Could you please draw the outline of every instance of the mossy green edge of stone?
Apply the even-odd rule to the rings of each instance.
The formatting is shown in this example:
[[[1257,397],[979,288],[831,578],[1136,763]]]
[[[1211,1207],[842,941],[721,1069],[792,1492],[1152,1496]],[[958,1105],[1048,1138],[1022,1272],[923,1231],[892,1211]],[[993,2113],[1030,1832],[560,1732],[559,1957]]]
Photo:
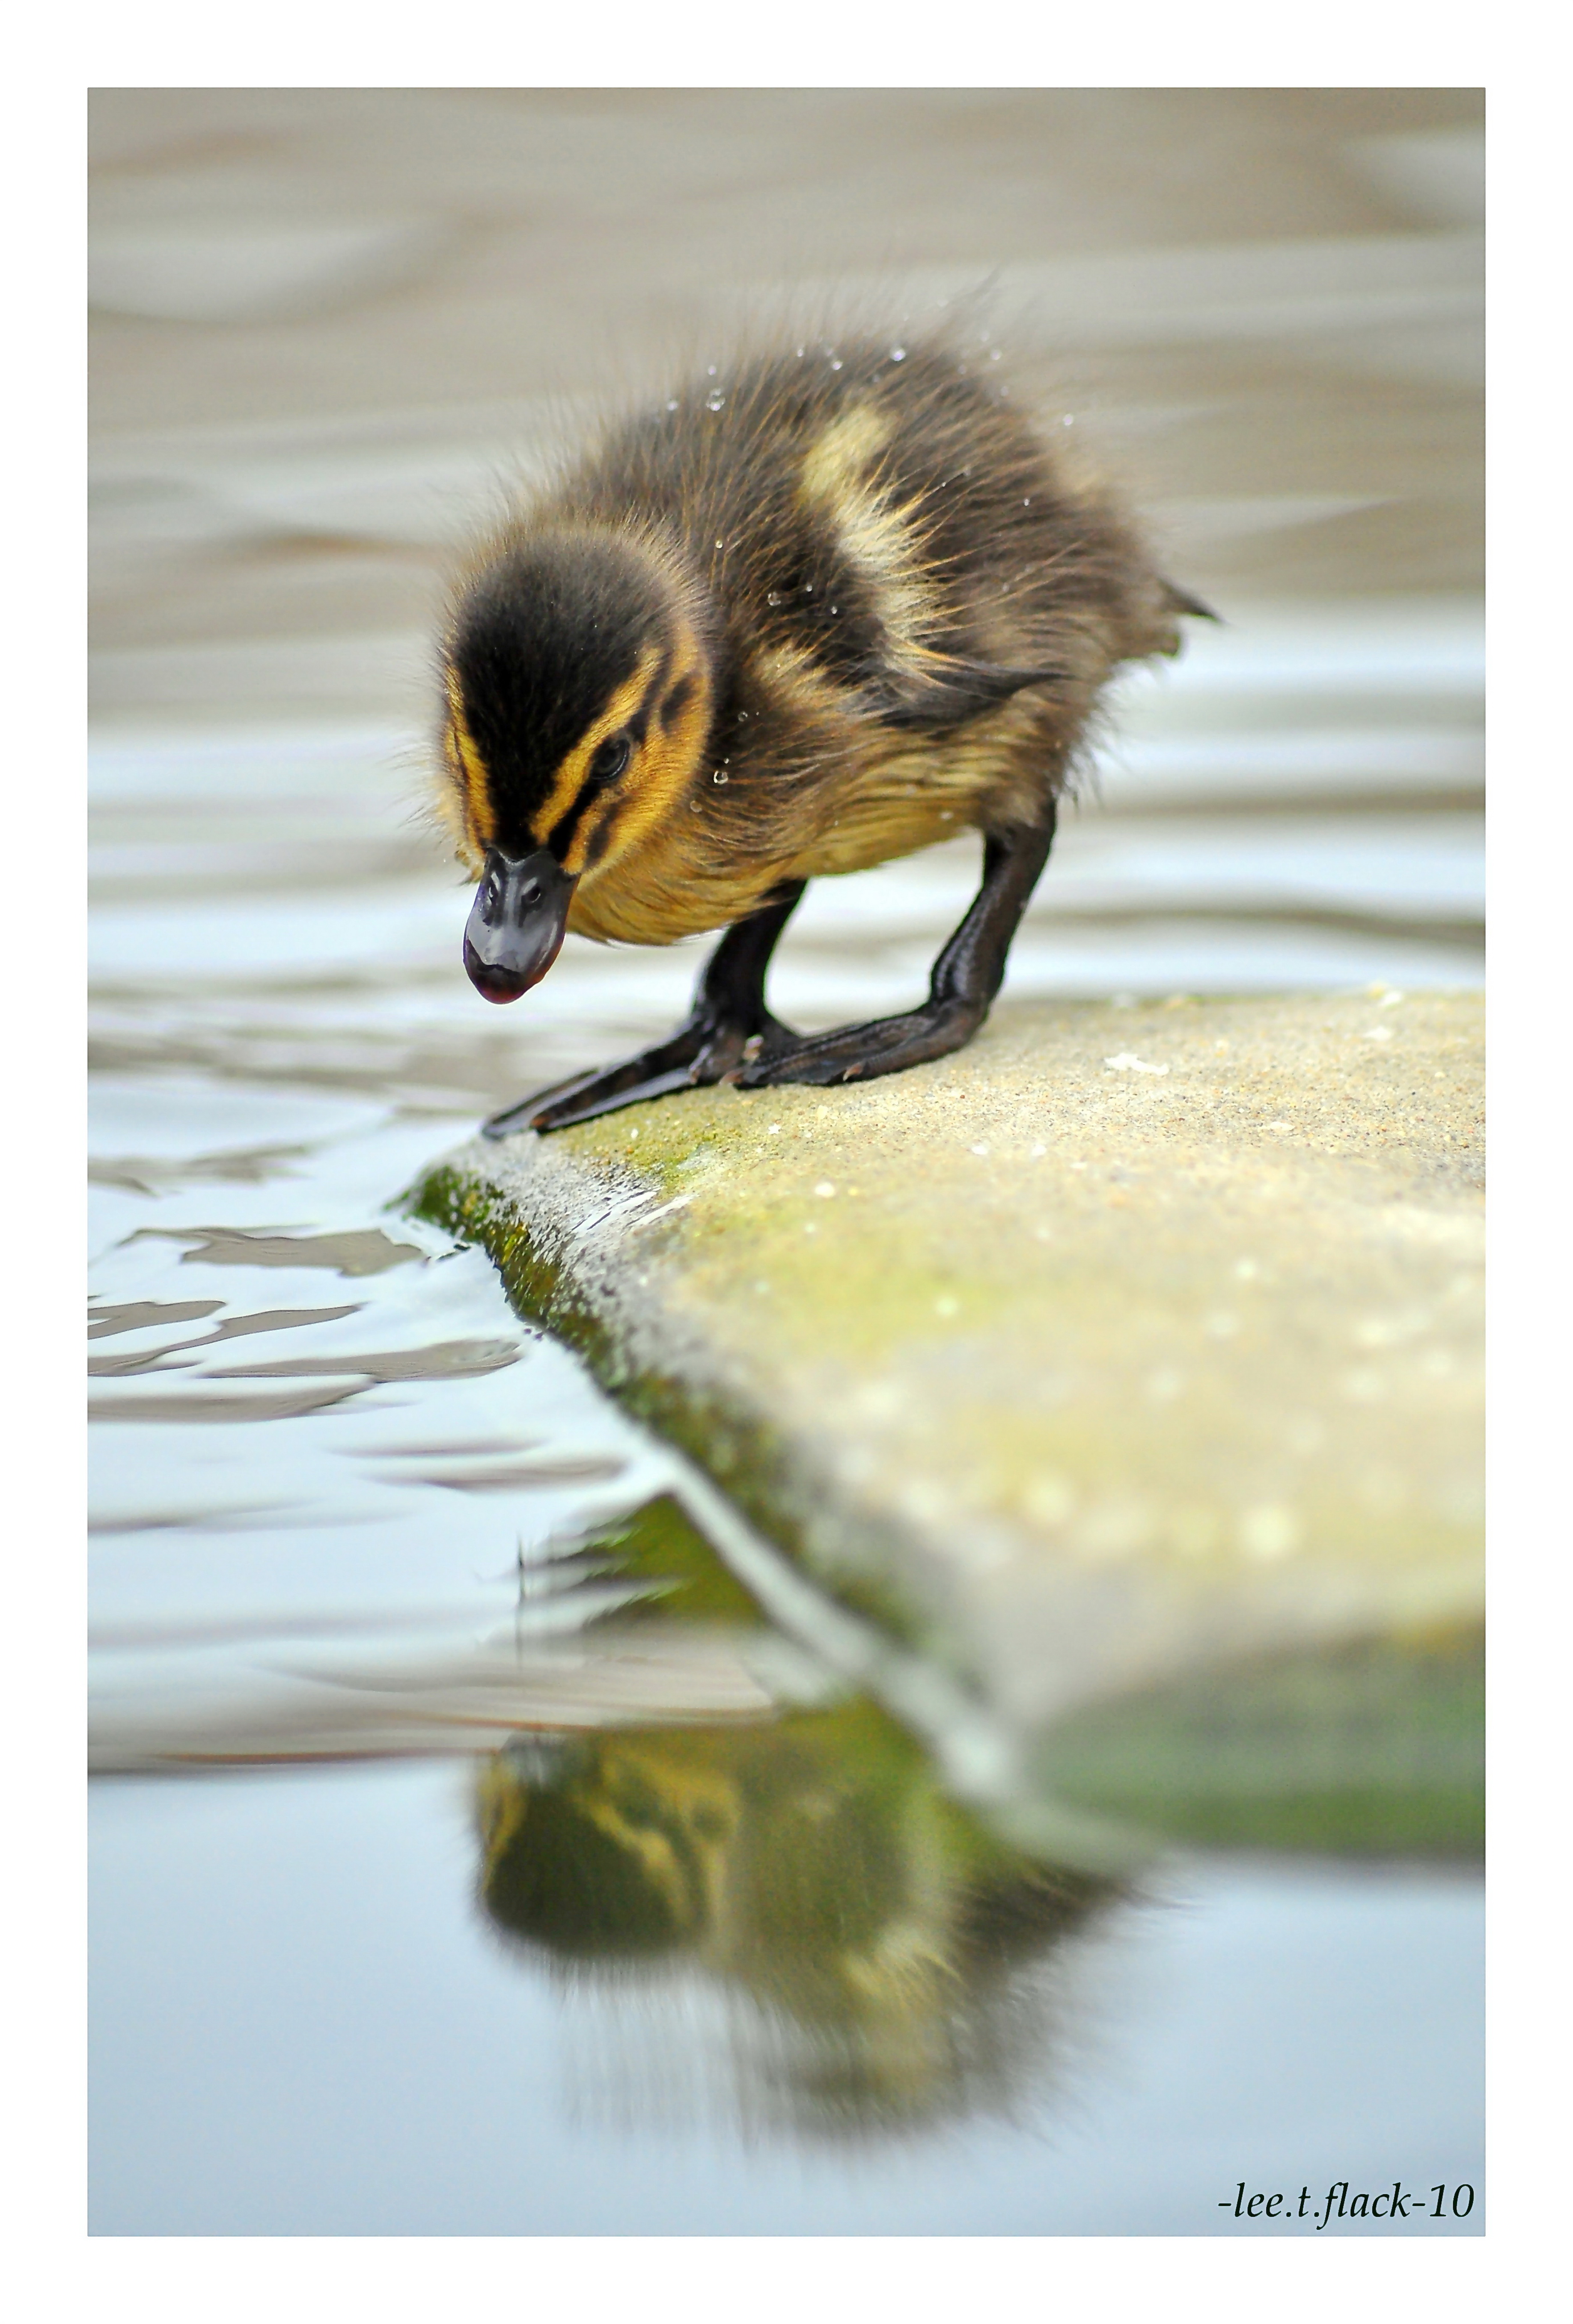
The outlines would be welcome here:
[[[623,1518],[597,1529],[582,1546],[622,1579],[639,1584],[649,1594],[620,1610],[617,1619],[624,1622],[676,1618],[711,1625],[721,1624],[757,1631],[768,1624],[764,1610],[671,1494],[661,1494]]]
[[[490,1190],[451,1166],[441,1165],[417,1185],[409,1206],[413,1213],[482,1246],[497,1266],[511,1302],[523,1316],[541,1325],[581,1356],[596,1379],[631,1415],[684,1453],[712,1477],[746,1519],[787,1554],[811,1570],[804,1536],[803,1490],[786,1450],[754,1410],[721,1391],[633,1364],[614,1332],[575,1289],[568,1272],[541,1253],[523,1220]],[[842,1604],[893,1638],[920,1651],[942,1652],[942,1643],[918,1607],[873,1572],[842,1571],[816,1573]],[[665,1194],[671,1173],[650,1173],[653,1185]]]
[[[1477,1861],[1485,1847],[1485,1632],[1467,1629],[1434,1637],[1363,1641],[1336,1651],[1269,1658],[1073,1712],[1047,1736],[1033,1769],[1037,1786],[1057,1799],[1166,1840],[1194,1845],[1357,1856],[1383,1855]]]
[[[1072,1713],[1046,1737],[1031,1772],[1032,1797],[1091,1814],[1146,1844],[1475,1863],[1484,1855],[1485,1634],[1470,1630],[1414,1639],[1368,1641],[1310,1657],[1282,1655]],[[682,1619],[757,1628],[763,1611],[671,1495],[662,1496],[597,1534],[585,1545],[652,1594],[616,1619]],[[904,1767],[918,1749],[882,1709],[865,1700],[841,1703],[828,1728],[856,1742],[862,1781],[869,1760],[893,1751]],[[1001,1840],[956,1808],[956,1837],[983,1867],[1000,1856]]]

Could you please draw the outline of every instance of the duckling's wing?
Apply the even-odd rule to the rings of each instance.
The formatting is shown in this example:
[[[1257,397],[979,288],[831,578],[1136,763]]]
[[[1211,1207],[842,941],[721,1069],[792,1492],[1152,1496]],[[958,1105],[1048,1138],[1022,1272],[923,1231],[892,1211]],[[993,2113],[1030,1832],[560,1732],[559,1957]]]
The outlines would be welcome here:
[[[941,730],[960,725],[988,712],[1025,687],[1063,680],[1069,673],[1050,667],[1020,668],[1003,667],[951,656],[933,656],[921,669],[890,674],[875,687],[871,706],[886,725]]]

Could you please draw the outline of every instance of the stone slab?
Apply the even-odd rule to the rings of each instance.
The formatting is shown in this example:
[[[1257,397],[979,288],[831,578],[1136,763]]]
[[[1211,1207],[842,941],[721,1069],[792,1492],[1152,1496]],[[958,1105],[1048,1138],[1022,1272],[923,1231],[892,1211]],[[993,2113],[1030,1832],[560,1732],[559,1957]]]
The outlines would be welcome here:
[[[1074,1711],[1252,1657],[1466,1634],[1482,1619],[1482,1003],[1474,993],[1003,1004],[968,1050],[930,1067],[842,1090],[697,1091],[555,1135],[469,1145],[430,1177],[421,1204],[492,1249],[517,1305],[582,1349],[606,1387],[697,1457],[746,1515],[846,1600],[875,1609],[963,1679],[1019,1731],[1040,1732]]]

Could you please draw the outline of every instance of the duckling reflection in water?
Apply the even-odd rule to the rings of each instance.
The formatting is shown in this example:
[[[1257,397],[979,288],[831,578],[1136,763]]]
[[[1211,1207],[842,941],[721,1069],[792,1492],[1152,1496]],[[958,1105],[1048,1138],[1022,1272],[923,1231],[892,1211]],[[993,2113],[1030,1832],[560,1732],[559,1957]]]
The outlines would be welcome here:
[[[687,1960],[751,2006],[743,2098],[824,2131],[898,2127],[1009,2099],[1039,2055],[1020,1971],[1076,1930],[1116,1893],[1113,1883],[1042,1867],[1000,1845],[938,1791],[915,1748],[868,1703],[856,1703],[765,1728],[643,1733],[506,1748],[485,1768],[478,1790],[483,1904],[496,1925],[560,1963],[621,1980]]]
[[[604,435],[481,548],[456,594],[442,644],[441,807],[477,889],[463,946],[468,975],[488,1000],[513,1001],[548,973],[566,932],[647,945],[726,929],[700,978],[691,1016],[671,1039],[620,1065],[536,1093],[487,1123],[489,1134],[559,1127],[696,1084],[835,1084],[895,1072],[959,1048],[979,1028],[1003,981],[1010,942],[1050,849],[1057,809],[1107,681],[1124,662],[1179,650],[1178,617],[1208,609],[1165,580],[1107,491],[1072,474],[952,336],[906,345],[868,338],[789,347],[730,363]],[[934,964],[927,1002],[897,1017],[802,1038],[769,1013],[763,994],[769,956],[811,878],[866,869],[970,829],[983,835],[983,886]]]

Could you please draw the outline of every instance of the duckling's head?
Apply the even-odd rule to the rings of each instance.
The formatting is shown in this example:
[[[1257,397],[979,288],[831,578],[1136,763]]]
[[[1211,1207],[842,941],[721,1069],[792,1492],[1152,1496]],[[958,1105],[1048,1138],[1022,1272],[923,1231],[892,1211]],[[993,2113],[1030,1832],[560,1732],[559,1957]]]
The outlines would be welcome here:
[[[711,717],[713,659],[702,592],[662,540],[620,530],[576,525],[510,539],[467,583],[456,604],[443,650],[445,803],[464,861],[480,879],[463,946],[467,970],[479,991],[495,1002],[514,1000],[544,977],[559,952],[578,881],[599,877],[680,807],[702,761]]]

